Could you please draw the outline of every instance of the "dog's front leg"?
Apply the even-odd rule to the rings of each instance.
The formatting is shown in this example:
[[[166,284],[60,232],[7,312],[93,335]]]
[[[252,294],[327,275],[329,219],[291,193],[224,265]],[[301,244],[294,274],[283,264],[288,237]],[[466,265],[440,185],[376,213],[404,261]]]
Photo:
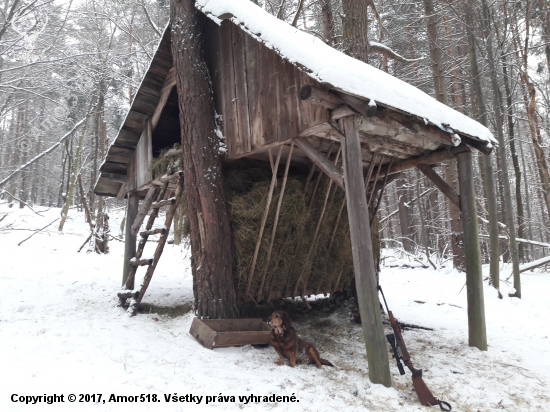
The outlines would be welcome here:
[[[291,350],[291,352],[289,354],[289,359],[290,361],[289,366],[291,367],[295,367],[296,365],[297,357],[296,350]]]
[[[279,345],[273,345],[274,348],[279,357],[279,360],[275,362],[275,364],[280,365],[284,365],[284,357],[282,351],[278,346]]]

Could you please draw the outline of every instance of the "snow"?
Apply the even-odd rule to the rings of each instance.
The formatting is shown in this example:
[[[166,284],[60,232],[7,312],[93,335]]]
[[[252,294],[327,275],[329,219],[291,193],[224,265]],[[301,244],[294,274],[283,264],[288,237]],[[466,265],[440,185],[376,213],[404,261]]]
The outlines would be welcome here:
[[[53,406],[37,402],[31,410],[111,410],[202,411],[218,410],[243,411],[414,411],[429,410],[420,406],[412,388],[410,372],[401,377],[390,358],[393,387],[387,388],[369,383],[361,327],[349,321],[345,309],[320,316],[307,312],[295,325],[299,334],[313,340],[322,356],[335,364],[334,368],[300,365],[295,368],[275,365],[276,355],[272,348],[255,349],[249,346],[207,350],[188,333],[194,315],[190,312],[176,318],[160,313],[160,307],[191,304],[193,300],[189,250],[168,244],[143,302],[156,305],[150,312],[130,318],[116,305],[121,279],[123,243],[110,241],[111,254],[77,253],[77,249],[90,232],[82,214],[71,209],[63,234],[51,226],[18,247],[17,243],[28,235],[26,231],[2,229],[13,223],[12,229],[30,229],[42,227],[59,215],[59,209],[37,208],[43,218],[27,210],[0,206],[0,236],[0,249],[5,257],[0,275],[0,346],[2,373],[0,380],[0,411],[30,410],[25,404],[10,402],[11,395],[28,396],[65,395],[65,402]],[[398,320],[435,329],[405,331],[403,335],[415,366],[422,369],[424,380],[435,396],[452,403],[454,411],[516,411],[549,410],[550,356],[548,294],[550,288],[550,273],[522,273],[522,299],[498,299],[496,291],[486,284],[484,289],[489,351],[483,352],[468,346],[465,277],[451,269],[438,270],[415,268],[384,267],[380,277],[389,306]],[[112,394],[122,396],[157,395],[161,403],[79,403],[76,407],[67,401],[68,394],[101,394],[104,401]],[[250,401],[250,396],[295,396],[299,402]],[[385,249],[385,263],[394,266],[404,262]],[[123,211],[111,213],[111,228],[117,228],[123,217]],[[235,402],[218,402],[219,395],[235,398]],[[501,272],[504,279],[512,271],[507,265]],[[327,321],[333,328],[322,326]]]
[[[216,22],[228,18],[257,40],[262,42],[268,47],[278,52],[281,56],[308,73],[313,78],[322,83],[328,84],[337,90],[375,101],[380,104],[388,106],[425,119],[443,130],[449,125],[456,131],[498,145],[490,131],[479,123],[439,102],[417,88],[390,75],[370,65],[352,58],[327,45],[321,40],[292,26],[270,14],[249,0],[196,0],[196,7]]]

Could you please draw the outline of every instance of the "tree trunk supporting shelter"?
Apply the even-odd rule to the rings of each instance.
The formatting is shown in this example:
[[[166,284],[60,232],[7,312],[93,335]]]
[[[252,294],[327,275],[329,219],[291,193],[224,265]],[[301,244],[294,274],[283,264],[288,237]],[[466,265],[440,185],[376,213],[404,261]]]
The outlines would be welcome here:
[[[469,345],[474,346],[481,350],[487,350],[487,341],[485,321],[484,299],[480,248],[478,230],[476,203],[476,198],[474,188],[472,164],[471,163],[471,152],[466,146],[465,149],[457,154],[457,162],[459,178],[460,198],[464,235],[464,241],[466,260],[466,281],[468,309]]]
[[[220,140],[216,133],[216,126],[211,77],[203,56],[203,33],[202,26],[206,17],[195,9],[195,0],[173,0],[171,4],[172,40],[171,48],[174,64],[178,98],[183,156],[183,169],[185,184],[184,192],[188,207],[187,217],[190,225],[190,240],[192,255],[192,267],[197,315],[202,317],[228,319],[237,317],[237,301],[234,281],[231,232],[227,203],[222,174],[222,165],[220,155]]]
[[[391,378],[389,368],[389,363],[377,289],[377,285],[366,195],[364,188],[360,140],[355,116],[349,116],[342,120],[345,136],[341,140],[343,151],[344,181],[352,247],[352,251],[358,302],[367,354],[370,380],[374,383],[382,384],[387,387],[391,387]]]

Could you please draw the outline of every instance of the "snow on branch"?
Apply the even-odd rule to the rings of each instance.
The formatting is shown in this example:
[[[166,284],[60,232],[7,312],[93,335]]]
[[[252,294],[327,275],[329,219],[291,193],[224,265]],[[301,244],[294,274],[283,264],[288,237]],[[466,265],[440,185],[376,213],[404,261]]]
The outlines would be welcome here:
[[[370,42],[370,52],[382,54],[387,57],[391,59],[406,63],[410,63],[419,61],[425,59],[425,57],[422,57],[414,59],[408,59],[402,56],[389,47],[383,44],[376,42]]]

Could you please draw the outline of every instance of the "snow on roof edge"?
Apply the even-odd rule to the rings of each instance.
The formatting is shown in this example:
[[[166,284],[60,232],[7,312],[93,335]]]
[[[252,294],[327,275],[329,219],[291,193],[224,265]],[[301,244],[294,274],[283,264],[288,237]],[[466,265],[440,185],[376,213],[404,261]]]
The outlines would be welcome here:
[[[329,46],[321,40],[278,19],[249,0],[196,0],[196,8],[218,24],[224,19],[228,19],[250,35],[302,70],[306,71],[309,76],[321,83],[329,84],[335,89],[362,98],[373,100],[377,103],[427,120],[444,131],[461,133],[495,145],[499,145],[489,129],[467,116],[441,103],[421,90],[370,65],[353,58]]]

